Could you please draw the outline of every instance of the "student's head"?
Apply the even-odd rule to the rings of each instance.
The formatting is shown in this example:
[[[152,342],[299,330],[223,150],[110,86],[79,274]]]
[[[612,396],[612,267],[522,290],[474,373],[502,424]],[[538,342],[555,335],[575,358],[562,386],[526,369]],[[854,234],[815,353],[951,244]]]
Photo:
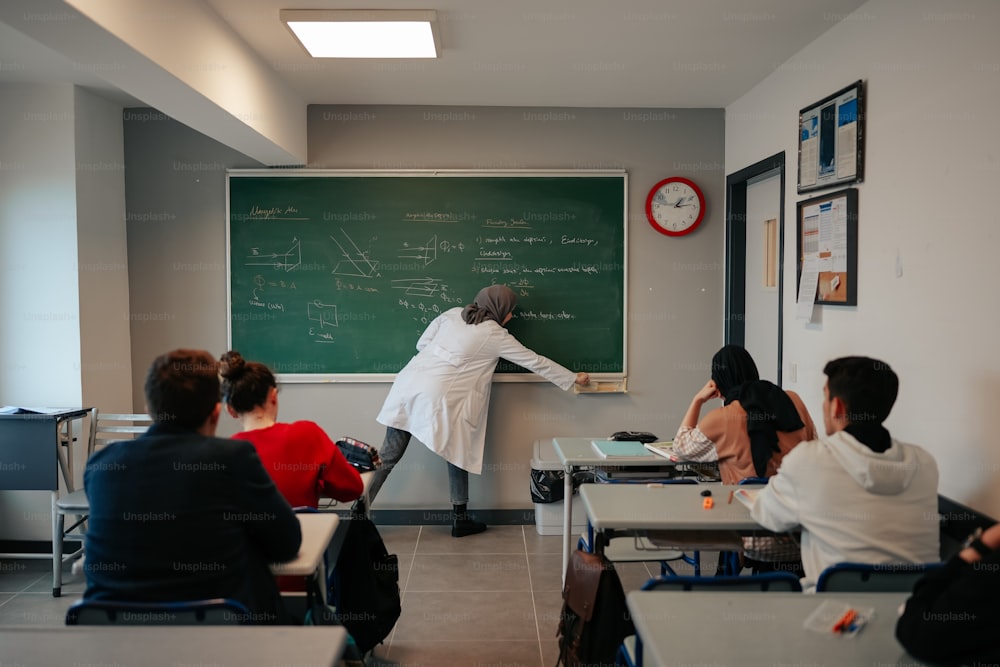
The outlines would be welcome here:
[[[882,424],[888,416],[897,397],[899,383],[897,375],[886,363],[872,358],[851,356],[839,358],[828,362],[824,368],[824,373],[827,377],[824,393],[823,411],[825,428],[828,436],[851,424]]]
[[[223,399],[234,416],[245,414],[266,403],[271,395],[272,390],[276,391],[277,386],[275,378],[271,371],[263,363],[246,361],[237,351],[230,351],[221,356],[220,371],[223,377],[222,390]]]
[[[170,424],[197,431],[212,418],[212,432],[219,416],[220,384],[218,373],[218,363],[210,353],[203,350],[178,349],[157,357],[149,368],[145,382],[145,393],[147,408],[155,423]]]
[[[479,291],[473,304],[467,305],[463,311],[463,318],[469,324],[479,324],[486,320],[493,320],[502,325],[506,324],[510,319],[517,302],[517,297],[513,290],[504,285],[492,285]]]
[[[723,396],[727,396],[729,391],[745,383],[759,380],[758,370],[751,356],[743,347],[736,345],[726,345],[713,356],[712,361],[711,378]]]

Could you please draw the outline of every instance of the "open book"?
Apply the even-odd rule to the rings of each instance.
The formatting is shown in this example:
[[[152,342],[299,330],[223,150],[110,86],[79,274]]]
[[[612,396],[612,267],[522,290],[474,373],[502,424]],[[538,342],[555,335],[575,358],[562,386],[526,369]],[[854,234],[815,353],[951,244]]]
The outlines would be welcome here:
[[[748,508],[752,508],[756,499],[759,489],[745,488],[740,488],[734,491],[734,497],[745,506]]]
[[[659,442],[645,443],[644,447],[651,452],[669,459],[674,460],[673,441],[661,441]]]

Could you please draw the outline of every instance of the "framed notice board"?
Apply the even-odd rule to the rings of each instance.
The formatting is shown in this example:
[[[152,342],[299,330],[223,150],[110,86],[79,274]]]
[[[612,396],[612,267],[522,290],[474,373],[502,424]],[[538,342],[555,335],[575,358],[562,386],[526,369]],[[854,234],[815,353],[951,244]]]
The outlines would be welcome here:
[[[858,191],[855,187],[841,190],[797,202],[797,239],[798,261],[797,278],[800,292],[805,284],[815,291],[815,304],[828,305],[857,306],[858,284]]]
[[[864,173],[865,107],[865,93],[863,80],[859,80],[850,85],[801,110],[799,114],[798,156],[799,160],[798,179],[798,194],[830,187],[863,181]]]
[[[627,175],[622,171],[400,171],[251,170],[228,173],[227,247],[230,347],[249,359],[265,363],[286,382],[339,381],[389,381],[416,352],[415,343],[430,321],[445,310],[470,304],[481,287],[505,283],[518,293],[518,306],[508,328],[525,346],[574,370],[617,379],[626,376],[626,269]],[[533,381],[538,377],[501,359],[498,380]]]

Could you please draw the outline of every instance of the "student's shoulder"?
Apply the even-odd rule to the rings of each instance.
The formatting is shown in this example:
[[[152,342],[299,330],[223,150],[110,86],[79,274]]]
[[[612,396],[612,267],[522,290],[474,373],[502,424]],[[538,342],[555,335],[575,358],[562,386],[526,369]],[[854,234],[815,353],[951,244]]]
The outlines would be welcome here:
[[[315,422],[308,420],[298,420],[287,425],[288,431],[290,433],[298,435],[326,436],[328,437],[325,430]]]

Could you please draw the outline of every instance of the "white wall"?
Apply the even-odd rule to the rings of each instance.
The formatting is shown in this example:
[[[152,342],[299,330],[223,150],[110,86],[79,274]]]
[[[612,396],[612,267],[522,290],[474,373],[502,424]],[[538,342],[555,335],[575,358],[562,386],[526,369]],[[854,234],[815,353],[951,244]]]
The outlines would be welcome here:
[[[7,84],[0,86],[0,208],[0,311],[4,314],[0,321],[0,403],[27,406],[76,406],[81,404],[79,312],[77,254],[74,125],[74,91],[71,85]],[[49,494],[33,491],[0,491],[0,538],[51,539]]]
[[[77,364],[82,382],[82,404],[96,407],[105,412],[132,412],[132,378],[125,210],[124,176],[125,172],[121,107],[82,89],[75,88],[75,139],[76,189],[81,356]]]
[[[871,0],[802,51],[726,110],[726,170],[733,172],[781,150],[794,157],[798,110],[859,79],[866,80],[867,109],[865,182],[859,185],[858,307],[821,307],[813,325],[794,320],[794,284],[787,280],[784,298],[785,386],[799,392],[819,424],[824,362],[839,355],[862,354],[886,360],[902,378],[899,399],[886,425],[899,438],[924,445],[936,456],[941,472],[940,492],[986,513],[1000,516],[1000,451],[992,415],[1000,401],[1000,355],[993,353],[999,320],[993,288],[999,217],[995,194],[1000,173],[1000,126],[994,121],[1000,102],[1000,55],[996,39],[1000,4],[992,0]],[[795,248],[795,183],[796,161],[790,160],[785,235],[786,248]],[[785,253],[785,276],[795,276],[795,253]],[[789,364],[797,364],[797,382],[789,382]]]

